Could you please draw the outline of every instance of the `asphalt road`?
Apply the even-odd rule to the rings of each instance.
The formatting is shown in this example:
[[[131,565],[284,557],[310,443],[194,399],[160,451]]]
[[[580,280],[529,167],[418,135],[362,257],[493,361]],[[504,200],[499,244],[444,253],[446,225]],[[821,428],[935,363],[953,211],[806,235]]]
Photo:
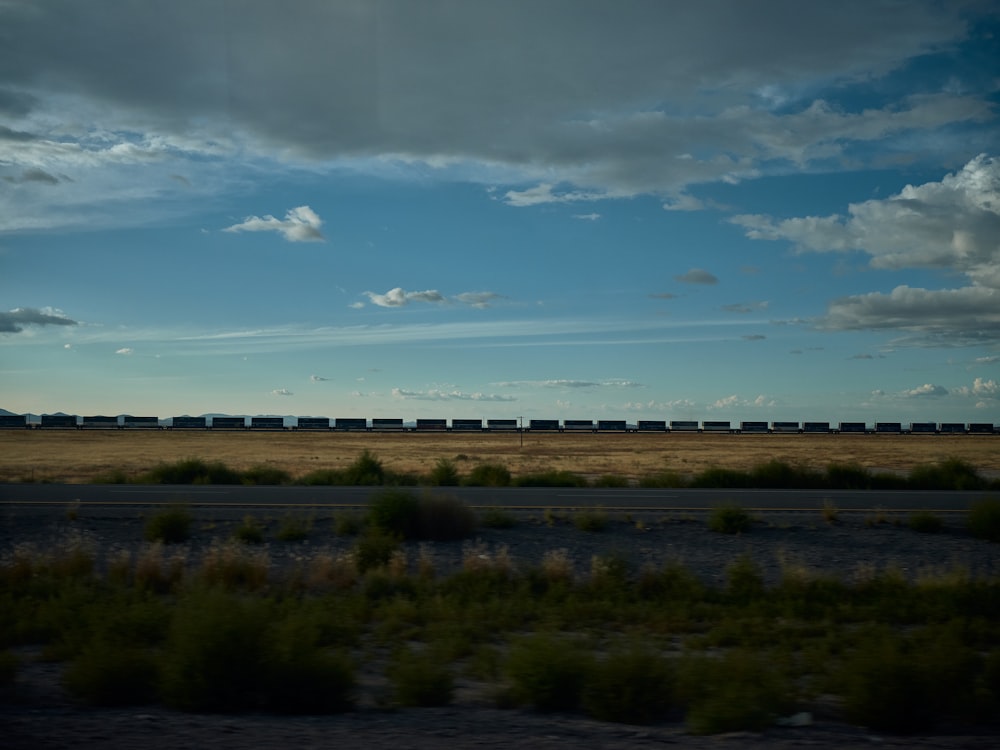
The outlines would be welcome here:
[[[610,510],[706,511],[725,503],[733,503],[752,511],[815,511],[828,502],[843,511],[885,510],[892,511],[934,510],[940,512],[964,512],[974,501],[997,493],[948,491],[857,491],[835,490],[577,488],[531,488],[441,487],[430,490],[457,496],[472,507],[501,507],[511,509],[578,508],[604,508]],[[0,505],[22,505],[79,503],[106,506],[150,506],[181,502],[194,506],[227,506],[235,508],[364,507],[372,494],[386,489],[374,487],[221,486],[0,484]]]

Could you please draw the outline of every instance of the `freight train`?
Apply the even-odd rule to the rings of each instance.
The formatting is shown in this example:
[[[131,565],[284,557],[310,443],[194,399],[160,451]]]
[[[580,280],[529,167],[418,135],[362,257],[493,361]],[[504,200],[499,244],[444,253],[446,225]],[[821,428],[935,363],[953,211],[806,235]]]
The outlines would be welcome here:
[[[775,421],[748,421],[734,422],[718,420],[642,420],[632,423],[625,420],[547,419],[530,419],[526,425],[521,419],[417,419],[408,423],[401,418],[346,418],[259,416],[180,416],[164,419],[153,416],[86,416],[55,414],[41,416],[38,421],[30,421],[27,415],[0,415],[0,429],[155,430],[206,430],[382,432],[486,432],[639,433],[766,434],[872,434],[897,435],[1000,435],[1000,425],[991,423],[929,422],[877,422],[870,424],[865,422]]]

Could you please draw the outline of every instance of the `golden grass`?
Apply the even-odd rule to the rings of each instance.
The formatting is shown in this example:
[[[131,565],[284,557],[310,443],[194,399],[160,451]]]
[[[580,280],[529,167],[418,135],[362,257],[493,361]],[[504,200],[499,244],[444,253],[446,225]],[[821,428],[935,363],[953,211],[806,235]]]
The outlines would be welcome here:
[[[988,436],[606,434],[527,433],[521,442],[519,434],[492,433],[396,434],[379,433],[127,432],[29,431],[0,432],[0,481],[43,481],[81,483],[115,470],[135,477],[158,464],[192,457],[222,462],[239,471],[258,465],[273,465],[297,477],[318,469],[347,467],[366,449],[372,451],[392,471],[423,474],[430,471],[439,458],[453,459],[463,474],[482,461],[504,463],[514,475],[553,470],[566,470],[589,476],[616,474],[635,479],[669,469],[691,474],[716,465],[742,471],[775,458],[823,470],[830,463],[854,463],[869,469],[902,471],[950,457],[962,459],[987,475],[1000,473],[1000,439]]]

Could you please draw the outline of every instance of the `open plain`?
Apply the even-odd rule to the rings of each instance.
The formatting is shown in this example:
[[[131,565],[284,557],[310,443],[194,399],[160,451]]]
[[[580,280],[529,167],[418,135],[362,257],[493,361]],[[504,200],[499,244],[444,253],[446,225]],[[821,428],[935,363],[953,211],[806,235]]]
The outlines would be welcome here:
[[[0,432],[0,482],[39,481],[80,484],[112,471],[135,477],[158,464],[192,457],[222,462],[237,470],[270,465],[297,477],[318,469],[345,468],[365,450],[373,452],[392,471],[421,474],[430,470],[438,459],[454,459],[461,473],[482,462],[503,463],[515,475],[553,470],[574,472],[589,477],[615,473],[633,480],[667,470],[693,474],[713,466],[744,471],[773,458],[822,470],[832,463],[851,463],[871,470],[904,472],[946,458],[960,458],[987,476],[1000,476],[1000,436],[885,435],[750,435],[593,433],[349,433],[174,431],[59,431],[27,430]]]

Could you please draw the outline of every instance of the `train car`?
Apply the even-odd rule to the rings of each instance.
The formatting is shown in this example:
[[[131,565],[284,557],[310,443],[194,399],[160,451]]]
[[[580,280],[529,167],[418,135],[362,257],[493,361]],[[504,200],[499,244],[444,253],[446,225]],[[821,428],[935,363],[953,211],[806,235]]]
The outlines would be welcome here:
[[[548,431],[549,432],[557,432],[561,431],[559,420],[547,419],[531,419],[528,426],[529,431],[540,432]]]
[[[563,425],[563,430],[566,431],[579,432],[584,431],[595,432],[595,426],[593,420],[571,419],[573,420],[564,420]]]
[[[598,420],[596,428],[598,432],[627,432],[628,428],[626,420]]]
[[[26,415],[11,415],[0,415],[0,429],[29,429],[28,419]]]
[[[667,422],[664,420],[638,420],[636,428],[636,431],[641,432],[667,432]]]
[[[911,422],[908,430],[909,434],[921,434],[925,435],[938,433],[938,427],[936,422]]]
[[[868,430],[865,422],[840,422],[837,430],[839,434],[866,434]]]
[[[330,429],[330,418],[326,417],[298,417],[293,430],[303,430],[307,431],[314,430],[319,430],[321,431]]]
[[[729,421],[710,420],[710,421],[702,421],[702,433],[732,433],[733,429]]]
[[[206,417],[177,416],[172,418],[171,422],[170,429],[207,429],[208,426]]]
[[[970,423],[968,426],[967,434],[974,435],[990,435],[995,434],[995,426],[991,423]]]
[[[670,432],[700,432],[698,421],[689,420],[670,420]]]
[[[439,431],[437,432],[448,431],[447,419],[430,418],[426,419],[416,419],[416,431],[420,432],[431,431]]]
[[[283,418],[270,416],[258,416],[251,418],[249,429],[254,430],[282,431],[286,429]]]
[[[739,434],[769,434],[769,427],[767,421],[742,421],[738,430]]]
[[[61,414],[47,415],[43,414],[40,419],[39,428],[44,429],[79,429],[78,420],[77,415],[69,415]]]
[[[783,421],[776,421],[771,423],[771,430],[773,433],[784,434],[798,434],[802,432],[799,422]]]
[[[122,425],[123,429],[157,429],[162,430],[163,426],[160,422],[158,417],[152,416],[142,416],[124,415]]]
[[[403,431],[406,429],[402,418],[373,418],[371,427],[372,431]]]
[[[488,419],[486,423],[486,431],[516,431],[520,430],[517,419]]]
[[[829,422],[808,421],[803,423],[803,427],[802,432],[806,434],[829,434],[832,430]]]
[[[939,434],[959,434],[963,435],[966,434],[967,430],[965,423],[941,423],[939,429]]]
[[[367,418],[341,418],[337,417],[334,422],[333,429],[337,431],[368,431],[368,423]],[[373,426],[376,421],[380,422],[380,429],[403,429],[403,423],[402,419],[392,419],[390,420],[373,420]]]
[[[483,431],[483,419],[452,419],[451,426],[452,431],[464,432],[473,431]]]
[[[902,434],[903,432],[901,423],[897,422],[876,422],[875,429],[875,434]]]
[[[120,429],[118,417],[112,416],[95,415],[93,416],[84,416],[81,418],[80,429]]]

